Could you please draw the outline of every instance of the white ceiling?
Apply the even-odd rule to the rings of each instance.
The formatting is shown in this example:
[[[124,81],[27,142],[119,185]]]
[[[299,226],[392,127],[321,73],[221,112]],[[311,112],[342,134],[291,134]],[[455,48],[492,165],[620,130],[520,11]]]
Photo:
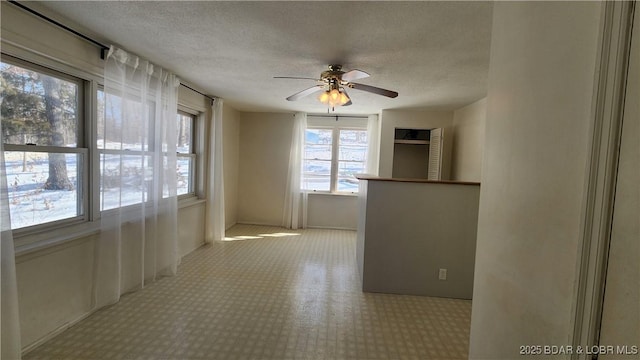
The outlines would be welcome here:
[[[328,111],[313,95],[296,102],[285,101],[287,96],[316,84],[310,80],[273,79],[274,76],[295,76],[316,78],[332,63],[342,64],[344,70],[359,69],[370,73],[371,77],[357,82],[398,91],[399,97],[391,99],[353,89],[349,91],[354,105],[337,109],[338,113],[353,114],[375,113],[382,109],[413,108],[456,109],[486,96],[491,30],[492,6],[490,2],[326,2],[304,1],[287,2],[149,1],[98,1],[66,2],[50,1],[41,5],[75,22],[106,41],[116,44],[178,74],[183,81],[205,93],[223,98],[225,102],[242,111],[289,111],[324,112]]]

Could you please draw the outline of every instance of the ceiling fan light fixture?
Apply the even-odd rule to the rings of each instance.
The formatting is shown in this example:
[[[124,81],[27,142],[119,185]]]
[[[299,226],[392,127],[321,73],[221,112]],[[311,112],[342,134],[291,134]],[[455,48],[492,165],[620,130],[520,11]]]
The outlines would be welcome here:
[[[343,105],[350,101],[350,99],[346,93],[344,92],[340,92],[340,105]]]
[[[329,102],[329,92],[327,91],[325,91],[321,93],[318,99],[319,99],[320,102],[324,104],[328,104]]]
[[[343,91],[334,87],[333,89],[322,92],[318,98],[320,102],[327,105],[332,108],[337,106],[341,106],[345,104],[350,101],[349,96]]]

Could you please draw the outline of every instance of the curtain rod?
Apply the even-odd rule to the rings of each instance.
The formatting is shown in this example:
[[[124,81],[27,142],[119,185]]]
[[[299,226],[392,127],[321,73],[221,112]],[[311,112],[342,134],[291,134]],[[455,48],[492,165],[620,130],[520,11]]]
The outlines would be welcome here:
[[[366,118],[370,115],[330,115],[318,114],[320,115],[312,114],[308,114],[308,116],[316,117],[320,117],[337,118]]]
[[[30,8],[14,0],[8,0],[7,2],[16,6],[40,18],[65,30],[87,41],[100,48],[101,53],[100,54],[101,59],[106,59],[106,53],[109,49],[109,47],[79,32],[53,19]],[[211,97],[181,82],[180,85],[181,85],[211,100],[211,101],[215,101],[215,98]]]

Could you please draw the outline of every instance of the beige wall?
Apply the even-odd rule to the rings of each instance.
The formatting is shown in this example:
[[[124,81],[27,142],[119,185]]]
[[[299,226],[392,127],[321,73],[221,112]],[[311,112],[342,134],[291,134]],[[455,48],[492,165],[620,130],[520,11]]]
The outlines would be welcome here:
[[[394,145],[395,128],[427,129],[440,128],[445,128],[445,137],[452,137],[453,112],[449,111],[428,111],[406,110],[383,110],[380,115],[381,126],[380,131],[379,177],[392,177],[393,167]],[[447,179],[450,172],[450,162],[451,146],[452,142],[445,140],[443,147],[443,179]]]
[[[453,120],[453,147],[451,177],[453,180],[464,181],[475,181],[479,182],[481,178],[482,158],[485,135],[486,117],[486,97],[458,110],[454,111]]]
[[[366,211],[359,214],[358,242],[356,251],[363,280],[363,291],[471,299],[473,288],[476,235],[480,186],[438,183],[426,183],[368,180],[364,186],[368,188],[360,194]],[[447,280],[438,280],[439,269],[447,269]]]
[[[16,257],[16,267],[19,302],[21,334],[23,348],[28,348],[48,338],[91,313],[93,309],[92,297],[94,266],[94,247],[98,237],[97,235],[81,236],[69,242],[40,250],[27,252]],[[178,214],[179,252],[183,256],[204,244],[204,203],[199,203],[180,208]],[[127,289],[136,285],[139,273],[138,257],[134,255],[139,252],[135,247],[140,243],[133,241],[123,241],[123,288]],[[123,239],[137,238],[134,225],[124,229]],[[127,229],[133,229],[134,233],[129,233]]]
[[[93,310],[92,296],[95,266],[94,257],[94,247],[98,234],[99,224],[81,224],[83,225],[57,229],[38,236],[45,242],[56,239],[66,241],[50,247],[31,248],[23,246],[27,239],[21,238],[16,239],[17,249],[16,265],[22,344],[27,350],[89,314]],[[8,3],[1,2],[2,52],[88,80],[100,81],[103,75],[103,65],[98,48],[75,36],[40,20]],[[184,256],[204,243],[204,202],[191,199],[181,203],[178,212],[178,245],[180,254]],[[126,275],[134,271],[139,274],[138,251],[135,242],[123,241],[123,288],[130,288],[134,283],[133,277]],[[179,91],[179,104],[198,111],[206,111],[209,102],[203,97],[181,87]],[[139,238],[131,226],[124,229],[123,238]],[[97,39],[103,40],[65,19],[64,23]],[[46,9],[41,9],[37,3],[28,5],[46,14]],[[233,122],[228,127],[233,139]],[[229,182],[234,183],[232,168]]]
[[[640,251],[640,187],[640,171],[638,167],[640,163],[640,100],[640,39],[640,8],[636,4],[632,42],[632,46],[623,124],[623,130],[620,153],[610,250],[607,274],[601,334],[601,345],[633,345],[640,346],[640,276],[640,265],[638,258]],[[602,356],[602,359],[637,359],[639,355],[626,357],[612,356]]]
[[[240,113],[229,105],[223,104],[223,129],[224,183],[225,221],[226,228],[229,228],[237,223],[238,219],[238,185],[239,163],[240,119]]]
[[[90,236],[50,249],[41,251],[16,258],[16,274],[17,278],[22,346],[27,347],[55,330],[88,314],[92,308],[92,295],[94,252],[94,242],[98,236]]]
[[[358,213],[357,196],[353,195],[342,195],[320,194],[309,193],[308,197],[307,214],[307,227],[344,229],[353,230],[357,230]]]
[[[238,222],[243,223],[281,226],[284,208],[284,200],[293,128],[293,113],[256,113],[240,112],[240,123],[238,197]],[[312,227],[324,228],[357,229],[357,197],[346,195],[318,194],[310,193],[308,197],[307,226]]]
[[[593,95],[601,9],[601,3],[551,2],[501,2],[494,5],[493,27],[487,104],[486,137],[483,162],[470,342],[470,359],[520,359],[519,346],[530,344],[561,345],[571,344],[576,268],[580,239],[587,152]]]
[[[283,217],[284,199],[293,126],[293,114],[287,113],[247,113],[241,112],[238,191],[238,222],[243,223],[259,224],[281,226]]]

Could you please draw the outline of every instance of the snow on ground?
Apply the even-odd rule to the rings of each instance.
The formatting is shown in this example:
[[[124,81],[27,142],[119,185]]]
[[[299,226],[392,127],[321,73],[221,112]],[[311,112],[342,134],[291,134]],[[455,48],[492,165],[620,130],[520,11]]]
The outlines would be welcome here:
[[[45,190],[44,186],[49,174],[49,163],[47,154],[38,152],[27,152],[5,151],[5,157],[8,192],[12,228],[16,229],[28,226],[81,216],[85,213],[82,202],[82,185],[77,182],[83,176],[77,172],[82,170],[82,154],[66,154],[67,176],[74,186],[74,190]],[[140,181],[140,175],[142,171],[141,156],[126,156],[123,165],[123,175],[121,179],[118,175],[119,155],[115,155],[108,159],[106,163],[101,163],[101,171],[104,164],[106,171],[111,171],[117,179],[111,178],[115,182],[106,187],[101,187],[100,192],[101,209],[106,209],[135,204],[147,199],[146,189],[150,186],[148,181]],[[188,193],[189,158],[179,158],[176,173],[178,180],[177,195]],[[123,186],[118,186],[116,182],[120,182]]]

